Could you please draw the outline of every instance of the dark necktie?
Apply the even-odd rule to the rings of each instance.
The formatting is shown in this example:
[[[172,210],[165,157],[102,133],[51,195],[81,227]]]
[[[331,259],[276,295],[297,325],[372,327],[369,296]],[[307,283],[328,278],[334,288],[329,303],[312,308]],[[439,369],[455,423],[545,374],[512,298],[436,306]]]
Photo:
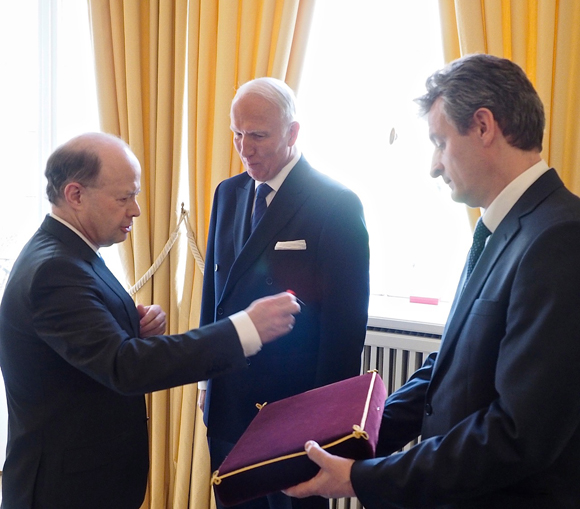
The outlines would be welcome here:
[[[269,185],[265,183],[261,183],[257,188],[256,193],[256,199],[255,203],[254,212],[252,218],[251,228],[253,232],[259,222],[264,214],[267,208],[267,204],[266,199],[267,195],[273,190]]]
[[[466,281],[467,282],[485,246],[487,238],[492,232],[488,229],[480,218],[477,223],[473,236],[473,242],[469,252],[467,268]]]

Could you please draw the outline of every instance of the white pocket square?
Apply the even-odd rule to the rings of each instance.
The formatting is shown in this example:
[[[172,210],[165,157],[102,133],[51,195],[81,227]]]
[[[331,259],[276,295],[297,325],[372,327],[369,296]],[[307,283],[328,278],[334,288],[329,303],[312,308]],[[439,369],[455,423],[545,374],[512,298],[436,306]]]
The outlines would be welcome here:
[[[281,241],[277,242],[274,249],[277,250],[306,250],[307,248],[305,240],[295,240],[291,241]]]

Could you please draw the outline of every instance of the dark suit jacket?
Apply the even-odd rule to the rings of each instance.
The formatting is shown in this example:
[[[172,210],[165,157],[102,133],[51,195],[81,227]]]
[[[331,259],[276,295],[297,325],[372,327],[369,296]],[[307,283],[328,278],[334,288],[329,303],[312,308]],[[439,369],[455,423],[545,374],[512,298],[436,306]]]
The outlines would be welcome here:
[[[94,251],[71,230],[48,216],[41,227],[24,248],[13,268],[0,306],[0,363],[6,386],[9,416],[9,436],[2,482],[4,507],[11,509],[38,508],[139,508],[144,496],[148,469],[148,441],[144,393],[193,382],[230,369],[244,367],[246,363],[235,329],[228,319],[210,327],[180,335],[139,338],[139,318],[133,301]]]
[[[351,475],[355,491],[366,508],[415,507],[548,509],[580,508],[580,200],[566,189],[554,170],[550,170],[531,186],[510,211],[492,235],[464,291],[458,293],[445,329],[439,354],[430,356],[421,370],[386,402],[381,432],[379,455],[390,454],[421,433],[424,440],[405,453],[355,463]]]
[[[314,170],[302,157],[284,181],[254,233],[250,236],[250,220],[254,191],[254,182],[246,172],[221,182],[215,193],[207,249],[201,316],[201,324],[207,324],[243,309],[255,299],[290,289],[305,303],[291,333],[264,348],[248,361],[249,369],[230,373],[211,380],[208,386],[205,415],[209,436],[234,443],[257,413],[256,403],[270,402],[348,377],[358,375],[360,371],[360,358],[366,332],[369,290],[369,260],[368,239],[361,202],[352,191]],[[278,249],[287,241],[305,240],[306,249],[297,250]]]

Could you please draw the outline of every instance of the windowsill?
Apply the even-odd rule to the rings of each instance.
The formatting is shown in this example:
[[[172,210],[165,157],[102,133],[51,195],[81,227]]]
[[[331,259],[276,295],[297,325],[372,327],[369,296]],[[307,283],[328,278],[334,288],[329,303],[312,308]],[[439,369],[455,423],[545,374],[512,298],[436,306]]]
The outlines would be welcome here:
[[[451,307],[451,302],[441,302],[434,304],[413,303],[407,298],[378,295],[370,295],[368,326],[441,335]]]

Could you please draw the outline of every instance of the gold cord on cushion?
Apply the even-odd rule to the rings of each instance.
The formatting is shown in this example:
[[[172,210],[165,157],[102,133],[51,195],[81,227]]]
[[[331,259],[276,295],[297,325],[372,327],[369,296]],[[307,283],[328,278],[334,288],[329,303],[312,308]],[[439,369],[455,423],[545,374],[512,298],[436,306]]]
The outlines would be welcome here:
[[[217,485],[221,484],[221,480],[222,480],[219,476],[219,470],[217,470],[213,472],[211,479],[211,485]]]
[[[264,404],[256,403],[256,407],[259,411],[267,405],[267,402],[262,403]]]
[[[352,438],[369,440],[369,435],[364,429],[368,412],[368,408],[377,374],[376,370],[371,379],[362,418],[361,425],[353,425],[353,432],[333,442],[324,445],[320,444],[321,448],[325,450],[329,449]],[[215,471],[210,482],[214,485],[220,484],[223,479],[251,470],[275,463],[301,456],[306,456],[306,451],[301,451],[259,462],[219,476],[219,471]],[[262,404],[264,405],[256,404],[259,409],[266,405],[267,403]]]
[[[369,441],[369,437],[368,433],[359,426],[354,424],[353,429],[354,431],[353,436],[358,439],[362,438]]]

